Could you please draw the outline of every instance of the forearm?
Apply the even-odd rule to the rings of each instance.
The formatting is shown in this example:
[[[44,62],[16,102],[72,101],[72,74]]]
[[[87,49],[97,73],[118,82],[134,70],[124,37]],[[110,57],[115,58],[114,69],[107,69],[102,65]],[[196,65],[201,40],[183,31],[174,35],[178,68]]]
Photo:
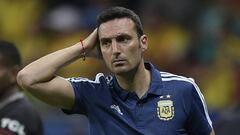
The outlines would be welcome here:
[[[215,133],[213,129],[210,134],[211,135],[215,135]]]
[[[21,85],[23,85],[23,83],[28,85],[32,85],[36,83],[46,82],[51,80],[55,75],[56,72],[62,67],[68,64],[81,57],[84,50],[83,50],[82,46],[78,43],[70,47],[54,52],[43,57],[33,62],[28,65],[23,69],[20,71],[17,78],[18,78],[18,83]]]

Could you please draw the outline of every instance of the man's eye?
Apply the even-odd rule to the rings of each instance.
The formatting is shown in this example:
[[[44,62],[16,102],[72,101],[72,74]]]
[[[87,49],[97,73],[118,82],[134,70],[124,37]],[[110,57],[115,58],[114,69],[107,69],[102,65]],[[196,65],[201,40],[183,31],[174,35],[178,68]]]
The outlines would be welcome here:
[[[110,42],[108,41],[103,41],[102,44],[102,46],[109,46],[110,44]]]
[[[117,38],[117,41],[120,42],[127,43],[130,39],[130,37],[122,36],[121,36]]]
[[[127,41],[127,39],[123,37],[119,37],[118,40],[119,42],[123,42]]]

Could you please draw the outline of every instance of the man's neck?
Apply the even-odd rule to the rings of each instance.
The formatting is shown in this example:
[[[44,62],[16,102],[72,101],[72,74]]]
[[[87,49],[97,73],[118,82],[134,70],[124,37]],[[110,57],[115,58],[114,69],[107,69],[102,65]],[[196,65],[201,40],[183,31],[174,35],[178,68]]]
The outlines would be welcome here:
[[[129,73],[128,73],[124,75],[116,75],[117,80],[120,86],[125,90],[134,91],[140,99],[148,90],[150,85],[151,78],[151,74],[150,71],[145,68],[144,63],[143,61],[142,61],[137,68]]]
[[[1,90],[3,91],[0,95],[0,102],[4,101],[5,99],[9,99],[7,98],[14,94],[18,91],[15,87],[5,90]]]

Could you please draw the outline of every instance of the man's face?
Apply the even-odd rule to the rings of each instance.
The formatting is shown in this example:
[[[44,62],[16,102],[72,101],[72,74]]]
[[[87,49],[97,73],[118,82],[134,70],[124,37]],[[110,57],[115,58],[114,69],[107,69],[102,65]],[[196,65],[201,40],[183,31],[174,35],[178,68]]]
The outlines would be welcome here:
[[[0,57],[0,96],[4,93],[9,89],[12,87],[16,80],[11,67],[6,66],[1,56]]]
[[[117,19],[111,20],[100,25],[98,31],[100,43],[100,47],[104,61],[105,61],[106,65],[111,71],[112,72],[116,74],[126,73],[130,71],[138,66],[142,59],[142,55],[147,46],[146,37],[145,35],[140,38],[138,38],[135,28],[134,22],[131,19],[127,18],[120,18],[122,19]]]

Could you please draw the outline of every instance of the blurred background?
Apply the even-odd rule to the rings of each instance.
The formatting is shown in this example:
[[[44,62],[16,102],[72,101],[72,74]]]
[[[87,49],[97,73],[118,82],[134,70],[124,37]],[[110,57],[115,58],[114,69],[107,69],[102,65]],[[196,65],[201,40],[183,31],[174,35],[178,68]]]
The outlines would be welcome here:
[[[230,131],[235,132],[239,130],[240,116],[240,0],[134,0],[66,0],[0,0],[0,39],[8,40],[14,42],[20,50],[25,65],[48,53],[70,46],[83,39],[96,27],[96,16],[103,10],[112,6],[123,6],[134,10],[141,18],[145,32],[148,36],[149,40],[149,47],[145,55],[147,61],[151,61],[158,69],[193,78],[195,79],[205,97],[213,124],[217,134],[226,134]],[[45,135],[88,135],[88,122],[85,116],[75,115],[68,116],[63,114],[60,109],[49,106],[26,93],[43,118]],[[94,79],[96,73],[101,72],[108,73],[102,61],[91,59],[87,59],[84,63],[80,60],[68,66],[60,71],[59,74],[65,77],[77,76],[81,75],[89,78]]]

